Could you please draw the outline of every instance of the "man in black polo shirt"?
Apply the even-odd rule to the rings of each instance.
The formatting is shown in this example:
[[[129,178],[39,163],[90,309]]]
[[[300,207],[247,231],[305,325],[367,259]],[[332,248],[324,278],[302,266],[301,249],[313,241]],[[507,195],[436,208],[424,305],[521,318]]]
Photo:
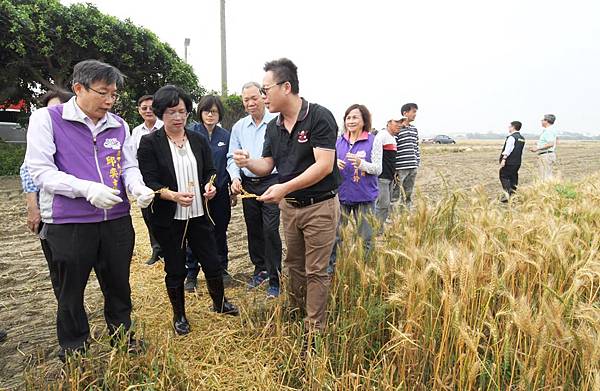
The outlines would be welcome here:
[[[524,137],[519,133],[522,126],[521,122],[517,121],[512,121],[509,127],[509,131],[510,135],[506,138],[499,160],[500,164],[499,176],[502,186],[508,197],[503,197],[502,202],[507,202],[509,197],[513,194],[517,187],[518,183],[518,171],[521,165],[522,154],[525,143]]]
[[[326,310],[330,281],[327,271],[328,262],[335,241],[336,229],[340,215],[340,209],[337,194],[340,178],[336,163],[335,148],[337,133],[337,125],[331,111],[321,106],[308,102],[299,96],[299,85],[296,65],[284,58],[266,63],[264,68],[265,74],[261,91],[270,112],[280,112],[279,116],[269,123],[266,132],[262,159],[249,159],[248,151],[240,150],[234,151],[234,160],[239,167],[245,167],[258,176],[268,175],[276,167],[278,174],[279,183],[268,188],[257,200],[279,204],[285,234],[287,249],[286,263],[289,271],[289,285],[290,302],[294,308],[306,311],[305,323],[308,330],[323,330],[325,326]]]

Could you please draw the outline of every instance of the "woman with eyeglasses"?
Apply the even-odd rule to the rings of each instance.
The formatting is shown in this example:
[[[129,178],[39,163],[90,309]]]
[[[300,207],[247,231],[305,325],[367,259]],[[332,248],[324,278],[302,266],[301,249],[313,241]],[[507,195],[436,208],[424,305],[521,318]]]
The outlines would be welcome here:
[[[345,223],[351,215],[357,223],[359,234],[363,240],[367,255],[371,249],[372,228],[368,217],[374,213],[375,202],[378,195],[378,177],[382,171],[382,158],[383,148],[381,139],[370,133],[371,125],[371,115],[368,109],[363,105],[353,104],[346,111],[344,117],[344,132],[338,139],[336,143],[337,164],[342,178],[342,182],[339,188],[339,196],[342,212],[341,224]],[[336,250],[334,246],[330,268],[330,273],[335,265]]]
[[[228,262],[227,230],[231,217],[231,205],[230,188],[231,180],[227,168],[227,156],[230,138],[230,132],[217,124],[223,119],[224,108],[219,97],[212,95],[207,95],[200,100],[197,111],[200,122],[193,127],[193,131],[197,132],[208,139],[216,172],[215,184],[217,192],[214,198],[207,203],[209,213],[215,228],[215,235],[218,255],[223,269],[223,279],[228,280],[232,279],[227,272]],[[197,286],[197,276],[199,272],[199,266],[198,259],[188,250],[186,266],[188,271],[185,287],[186,291],[194,291]]]
[[[190,96],[180,88],[171,84],[161,88],[155,93],[152,105],[153,111],[165,123],[161,129],[142,137],[138,153],[139,166],[145,181],[148,186],[157,192],[151,211],[150,221],[157,239],[164,253],[167,292],[173,308],[174,319],[173,326],[177,334],[184,335],[190,333],[190,326],[185,314],[184,282],[186,277],[186,245],[189,245],[194,256],[200,260],[215,312],[233,315],[238,315],[238,309],[225,299],[221,264],[218,256],[213,226],[209,219],[205,201],[215,198],[216,189],[213,183],[216,171],[213,165],[211,152],[207,139],[195,132],[187,131],[185,127],[189,114],[192,110],[192,102]]]

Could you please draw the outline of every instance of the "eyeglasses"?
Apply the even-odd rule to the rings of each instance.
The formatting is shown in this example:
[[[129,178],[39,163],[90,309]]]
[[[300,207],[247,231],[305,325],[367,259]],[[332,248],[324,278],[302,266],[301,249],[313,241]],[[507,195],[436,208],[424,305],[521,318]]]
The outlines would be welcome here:
[[[169,112],[171,111],[166,111],[163,113],[163,117],[165,116],[169,117],[173,119],[177,118],[177,117],[185,119],[189,116],[189,113],[187,112],[181,112],[177,111]]]
[[[271,85],[269,86],[264,86],[259,89],[260,94],[264,96],[266,96],[268,91],[269,90],[273,87],[277,85],[281,85],[287,82],[287,79],[286,81],[282,81]]]
[[[214,116],[219,115],[219,111],[217,110],[203,110],[203,113],[206,113],[208,116],[209,114]]]
[[[86,89],[90,90],[96,93],[105,99],[109,99],[115,102],[119,100],[119,94],[115,93],[103,92],[98,91],[90,87],[86,87]]]

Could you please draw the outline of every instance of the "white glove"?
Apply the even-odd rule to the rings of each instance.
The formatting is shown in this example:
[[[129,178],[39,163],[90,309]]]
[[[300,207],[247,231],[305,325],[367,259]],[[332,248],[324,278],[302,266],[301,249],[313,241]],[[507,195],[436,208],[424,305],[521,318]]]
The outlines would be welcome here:
[[[145,208],[149,206],[154,199],[156,193],[151,189],[144,185],[137,185],[133,190],[132,195],[136,198],[136,202],[137,206],[141,208]]]
[[[117,196],[121,193],[118,189],[113,189],[103,184],[95,182],[92,182],[87,189],[86,200],[96,207],[103,209],[109,209],[124,200]]]

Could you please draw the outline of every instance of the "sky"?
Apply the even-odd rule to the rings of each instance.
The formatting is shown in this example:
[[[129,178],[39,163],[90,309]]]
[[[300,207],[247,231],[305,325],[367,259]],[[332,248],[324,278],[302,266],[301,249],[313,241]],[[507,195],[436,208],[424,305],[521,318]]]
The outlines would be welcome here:
[[[301,96],[330,109],[340,125],[346,108],[355,103],[365,104],[373,114],[373,127],[382,128],[389,117],[399,117],[402,104],[413,101],[420,106],[415,124],[423,136],[443,133],[458,134],[470,132],[505,132],[511,120],[520,120],[526,133],[541,133],[540,120],[546,112],[557,115],[557,130],[600,134],[600,24],[596,21],[600,12],[600,1],[588,0],[557,1],[553,0],[411,0],[382,1],[270,0],[226,0],[228,90],[239,94],[244,82],[253,80],[262,84],[263,66],[266,61],[282,57],[290,58],[298,67]],[[204,88],[221,91],[219,0],[190,1],[88,0],[104,12],[148,28],[184,58],[184,40],[189,37],[188,59]],[[60,0],[64,5],[80,1]]]

